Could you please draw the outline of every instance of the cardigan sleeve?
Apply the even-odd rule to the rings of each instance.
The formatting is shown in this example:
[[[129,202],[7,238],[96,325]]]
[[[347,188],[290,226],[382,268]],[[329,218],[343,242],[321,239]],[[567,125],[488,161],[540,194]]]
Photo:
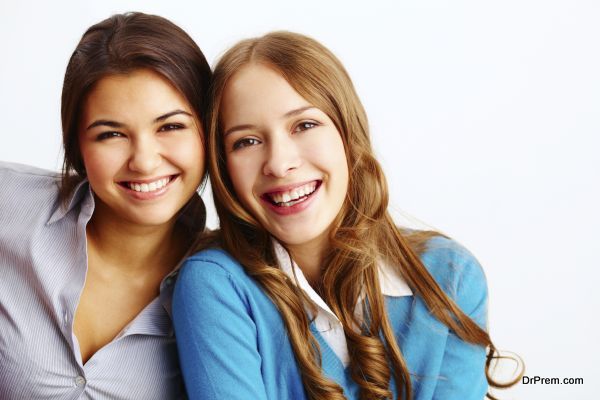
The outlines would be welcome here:
[[[179,274],[173,297],[173,318],[181,366],[189,399],[220,399],[240,400],[253,399],[267,399],[261,373],[261,360],[257,347],[257,331],[244,293],[236,283],[235,278],[223,267],[223,263],[233,263],[226,257],[205,257],[197,255],[186,261]]]
[[[436,387],[433,399],[438,400],[480,400],[484,398],[488,387],[485,370],[486,351],[484,347],[465,342],[450,329],[447,340],[440,371],[440,379]],[[481,327],[487,330],[487,284],[482,268],[474,257],[465,248],[460,248],[452,257],[452,268],[457,274],[457,285],[454,300],[463,312]]]

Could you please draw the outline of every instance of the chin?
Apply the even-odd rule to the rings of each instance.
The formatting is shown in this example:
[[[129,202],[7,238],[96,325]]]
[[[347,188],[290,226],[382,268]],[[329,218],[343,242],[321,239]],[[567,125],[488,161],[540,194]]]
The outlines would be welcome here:
[[[123,216],[133,223],[137,225],[144,226],[160,226],[171,222],[176,214],[170,213],[147,213],[142,215],[138,214],[129,216],[129,217]]]
[[[314,232],[301,232],[295,231],[294,234],[285,234],[273,235],[281,242],[287,245],[296,246],[305,244],[310,242],[316,239],[322,235],[322,233]]]

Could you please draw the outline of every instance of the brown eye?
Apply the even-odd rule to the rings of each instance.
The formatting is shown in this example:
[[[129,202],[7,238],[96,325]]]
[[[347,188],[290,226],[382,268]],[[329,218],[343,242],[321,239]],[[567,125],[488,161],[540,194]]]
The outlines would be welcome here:
[[[257,139],[253,138],[244,138],[237,141],[233,144],[233,150],[241,149],[242,148],[252,146],[260,143],[261,142]]]
[[[108,132],[103,132],[98,135],[97,134],[96,140],[99,141],[107,140],[107,139],[119,137],[124,137],[124,135],[122,133],[114,131],[110,131]]]
[[[296,125],[295,129],[294,127],[294,132],[300,132],[308,130],[317,126],[319,125],[315,122],[311,121],[303,121]]]
[[[177,123],[169,123],[171,124],[166,124],[160,127],[159,131],[162,132],[175,130],[184,129],[185,127],[184,125]]]

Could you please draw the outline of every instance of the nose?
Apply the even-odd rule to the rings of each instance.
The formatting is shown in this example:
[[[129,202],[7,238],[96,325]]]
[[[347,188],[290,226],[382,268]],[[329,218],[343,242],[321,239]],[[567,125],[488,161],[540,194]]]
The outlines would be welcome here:
[[[148,137],[142,137],[135,141],[134,145],[132,147],[129,163],[130,170],[144,174],[149,174],[155,171],[160,165],[162,161],[162,158],[160,150],[160,146],[154,138]]]
[[[298,168],[302,163],[301,155],[298,146],[294,141],[294,140],[286,135],[276,135],[278,136],[268,143],[268,147],[267,158],[264,164],[263,171],[264,174],[280,178],[286,176],[289,172]]]

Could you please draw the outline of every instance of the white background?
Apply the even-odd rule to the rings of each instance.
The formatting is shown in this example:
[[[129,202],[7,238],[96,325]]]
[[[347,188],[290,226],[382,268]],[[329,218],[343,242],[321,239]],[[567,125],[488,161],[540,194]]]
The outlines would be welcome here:
[[[347,67],[368,112],[376,151],[387,173],[394,209],[447,233],[471,249],[485,267],[490,289],[490,330],[497,347],[517,352],[526,361],[526,376],[584,377],[584,385],[522,385],[500,394],[502,399],[596,399],[600,390],[597,310],[600,305],[598,246],[600,223],[600,156],[600,2],[592,0],[416,1],[390,2],[276,1],[165,1],[41,2],[0,0],[0,158],[57,170],[60,165],[60,97],[63,75],[70,54],[86,28],[116,12],[135,10],[163,15],[181,26],[197,41],[212,65],[220,53],[239,39],[277,29],[295,30],[313,36],[332,49]]]

